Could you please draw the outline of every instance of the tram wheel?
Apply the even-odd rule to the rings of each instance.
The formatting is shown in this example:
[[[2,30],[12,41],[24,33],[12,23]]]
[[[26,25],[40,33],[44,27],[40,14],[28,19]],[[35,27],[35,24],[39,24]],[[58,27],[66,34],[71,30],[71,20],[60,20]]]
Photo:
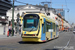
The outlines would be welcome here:
[[[46,36],[46,41],[48,41],[48,38]]]

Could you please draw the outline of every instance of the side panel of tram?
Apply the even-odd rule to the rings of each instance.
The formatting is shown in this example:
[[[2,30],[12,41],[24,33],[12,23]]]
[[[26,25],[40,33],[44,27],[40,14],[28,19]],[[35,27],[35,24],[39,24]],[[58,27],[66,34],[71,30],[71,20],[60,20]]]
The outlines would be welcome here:
[[[59,28],[58,30],[58,25],[54,25],[56,24],[51,22],[46,22],[46,39],[49,40],[53,39],[59,36],[59,31],[58,33]]]
[[[57,25],[54,23],[50,21],[49,21],[43,17],[44,15],[43,16],[40,14],[27,14],[29,15],[25,15],[23,19],[23,26],[22,37],[22,41],[32,42],[30,41],[37,42],[44,42],[48,40],[50,40],[54,38],[58,37],[59,33],[58,32],[58,25]]]

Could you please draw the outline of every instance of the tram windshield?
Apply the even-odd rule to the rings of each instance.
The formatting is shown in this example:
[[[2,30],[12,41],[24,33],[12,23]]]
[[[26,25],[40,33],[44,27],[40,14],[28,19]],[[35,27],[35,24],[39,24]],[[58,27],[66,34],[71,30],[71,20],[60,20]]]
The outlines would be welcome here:
[[[24,21],[24,26],[23,30],[26,31],[36,31],[38,26],[39,19],[37,18],[25,18]],[[32,17],[33,17],[33,16],[32,15]]]

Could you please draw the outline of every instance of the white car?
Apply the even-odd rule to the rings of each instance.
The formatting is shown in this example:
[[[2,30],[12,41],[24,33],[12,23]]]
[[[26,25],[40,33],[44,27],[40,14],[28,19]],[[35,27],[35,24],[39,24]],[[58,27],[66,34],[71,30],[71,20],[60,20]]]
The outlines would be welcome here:
[[[75,30],[73,30],[73,33],[75,33]]]

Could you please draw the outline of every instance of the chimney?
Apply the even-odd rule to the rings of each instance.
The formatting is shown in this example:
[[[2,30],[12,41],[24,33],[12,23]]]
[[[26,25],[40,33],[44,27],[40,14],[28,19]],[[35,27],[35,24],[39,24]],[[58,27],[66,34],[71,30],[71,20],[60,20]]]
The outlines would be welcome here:
[[[38,5],[41,6],[41,4]]]
[[[29,3],[25,4],[28,5],[28,4]]]
[[[38,4],[35,5],[38,6]]]
[[[45,4],[44,7],[47,8],[48,8],[48,4]]]

